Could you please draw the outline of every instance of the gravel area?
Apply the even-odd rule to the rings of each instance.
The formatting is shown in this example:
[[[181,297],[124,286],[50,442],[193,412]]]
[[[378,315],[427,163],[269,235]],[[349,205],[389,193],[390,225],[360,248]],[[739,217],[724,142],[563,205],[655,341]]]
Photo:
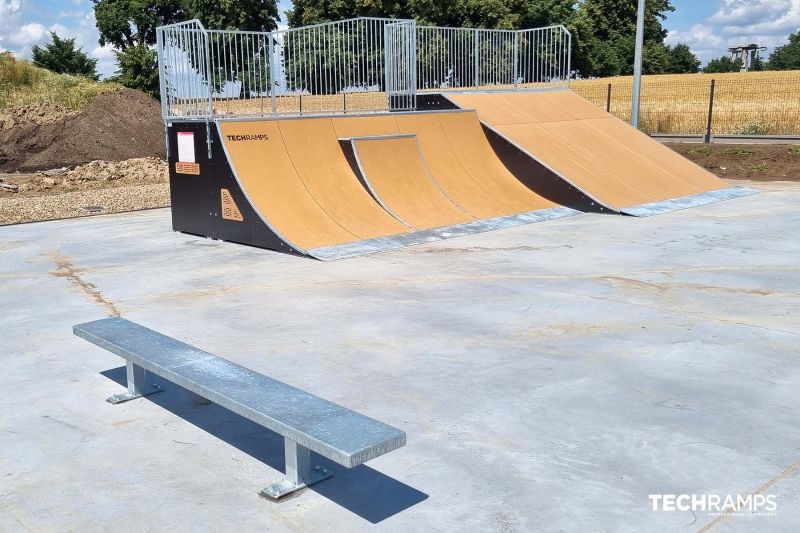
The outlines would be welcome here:
[[[0,225],[77,217],[91,215],[113,213],[170,206],[169,183],[155,183],[155,184],[127,186],[93,190],[85,190],[45,196],[25,197],[10,197],[0,198]]]

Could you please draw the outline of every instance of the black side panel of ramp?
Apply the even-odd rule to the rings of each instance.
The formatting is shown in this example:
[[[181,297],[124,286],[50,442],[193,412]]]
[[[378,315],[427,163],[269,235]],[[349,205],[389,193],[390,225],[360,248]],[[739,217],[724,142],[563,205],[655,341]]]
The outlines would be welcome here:
[[[187,122],[183,123],[172,123],[168,129],[168,154],[173,230],[216,239],[239,243],[302,256],[306,255],[289,245],[266,225],[248,200],[235,177],[225,154],[215,126],[206,127],[205,122]],[[178,132],[190,132],[194,133],[195,159],[199,167],[199,175],[178,173],[175,166],[178,161],[177,138]],[[223,210],[223,190],[227,192],[236,212],[234,218]],[[205,136],[210,129],[211,139],[211,159],[208,158],[208,147]]]
[[[565,180],[544,165],[529,156],[498,133],[482,124],[483,130],[497,156],[514,176],[531,190],[555,203],[574,209],[586,212],[612,213],[615,212],[597,203],[582,191]]]

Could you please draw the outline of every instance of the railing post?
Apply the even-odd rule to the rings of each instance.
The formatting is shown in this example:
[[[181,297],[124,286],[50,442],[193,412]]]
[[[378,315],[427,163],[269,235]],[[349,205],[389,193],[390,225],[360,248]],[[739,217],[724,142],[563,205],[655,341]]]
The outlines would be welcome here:
[[[513,55],[514,59],[513,71],[514,81],[513,79],[514,88],[517,89],[518,87],[518,81],[519,73],[518,75],[519,61],[519,30],[514,33]]]
[[[474,50],[475,72],[474,86],[477,90],[480,85],[480,48],[479,46],[480,30],[476,29],[474,32]]]
[[[606,112],[610,113],[611,105],[612,88],[612,84],[608,82],[607,93]]]
[[[270,93],[271,97],[272,115],[276,114],[276,87],[277,77],[276,60],[275,41],[273,32],[269,32],[268,37],[270,73]]]
[[[715,91],[715,79],[712,79],[710,85],[709,104],[707,120],[706,133],[704,139],[704,143],[710,143],[712,138],[712,130],[713,114]]]
[[[212,63],[210,55],[211,53],[211,48],[209,40],[209,34],[205,29],[201,29],[200,32],[204,39],[204,44],[206,60],[206,66],[205,79],[208,92],[209,113],[208,118],[212,118],[214,114],[213,100],[212,77],[211,67]]]

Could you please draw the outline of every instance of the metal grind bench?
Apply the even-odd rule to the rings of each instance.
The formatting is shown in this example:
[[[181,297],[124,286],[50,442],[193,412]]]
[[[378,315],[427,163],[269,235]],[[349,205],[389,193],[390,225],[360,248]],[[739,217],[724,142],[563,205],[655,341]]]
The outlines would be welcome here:
[[[349,469],[405,445],[407,437],[403,431],[288,385],[119,317],[114,317],[73,326],[74,334],[125,359],[127,363],[128,392],[108,398],[109,403],[119,403],[162,391],[162,387],[145,384],[146,372],[151,372],[281,435],[285,441],[286,478],[261,490],[261,495],[276,499],[331,476],[330,470],[311,467],[310,452],[315,452]]]

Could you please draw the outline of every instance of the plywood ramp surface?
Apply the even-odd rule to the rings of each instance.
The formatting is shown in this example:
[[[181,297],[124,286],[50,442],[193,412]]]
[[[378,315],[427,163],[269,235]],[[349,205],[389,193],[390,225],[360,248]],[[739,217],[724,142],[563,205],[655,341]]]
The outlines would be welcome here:
[[[463,108],[476,109],[481,120],[519,147],[604,205],[618,209],[708,192],[731,187],[727,183],[656,142],[571,91],[540,92],[447,94],[449,98]]]
[[[330,118],[278,121],[280,132],[292,163],[304,185],[321,209],[346,230],[362,239],[367,239],[399,234],[407,232],[409,228],[383,209],[363,187],[347,161]]]
[[[242,189],[250,202],[269,226],[290,244],[301,250],[330,246],[358,241],[358,237],[338,225],[317,203],[308,192],[289,159],[277,123],[269,121],[237,122],[230,121],[217,124],[231,165]],[[251,136],[251,140],[234,140],[237,136]]]
[[[489,143],[475,112],[467,113],[443,113],[438,115],[440,123],[451,148],[473,179],[494,197],[500,198],[507,204],[520,212],[531,211],[555,207],[555,204],[532,191],[515,177],[499,159]]]
[[[484,219],[518,214],[520,211],[501,198],[494,195],[481,184],[470,174],[465,165],[453,151],[443,130],[437,114],[399,114],[395,117],[400,133],[411,133],[416,135],[424,158],[432,175],[448,197],[463,210],[478,218]]]
[[[401,220],[415,229],[428,229],[469,222],[475,220],[451,202],[433,180],[422,158],[415,137],[389,137],[380,139],[362,139],[353,141],[353,147],[365,180],[377,198],[384,206]]]

